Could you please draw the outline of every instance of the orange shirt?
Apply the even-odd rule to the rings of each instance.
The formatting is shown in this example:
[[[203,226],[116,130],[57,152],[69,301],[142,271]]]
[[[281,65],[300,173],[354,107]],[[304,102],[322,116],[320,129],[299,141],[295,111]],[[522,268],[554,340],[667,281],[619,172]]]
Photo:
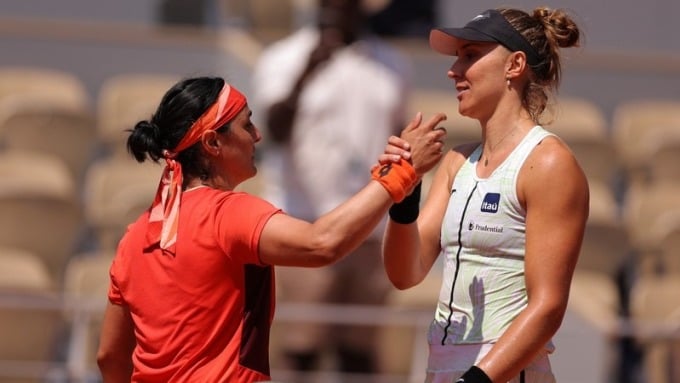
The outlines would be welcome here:
[[[204,187],[182,193],[176,252],[174,256],[163,254],[158,247],[144,250],[148,211],[131,225],[121,241],[110,271],[111,281],[109,299],[114,304],[129,306],[134,324],[137,343],[133,355],[133,382],[252,382],[270,380],[268,351],[270,326],[274,311],[274,275],[272,267],[259,263],[258,252],[260,235],[267,219],[281,211],[265,201],[245,193],[221,191]]]

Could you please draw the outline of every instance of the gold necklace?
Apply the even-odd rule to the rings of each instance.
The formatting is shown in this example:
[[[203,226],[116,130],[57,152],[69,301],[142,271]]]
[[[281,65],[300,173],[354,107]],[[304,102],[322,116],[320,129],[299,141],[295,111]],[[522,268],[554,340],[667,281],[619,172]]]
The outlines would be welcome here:
[[[518,126],[517,124],[516,126],[503,136],[497,143],[492,146],[496,148],[507,138],[512,135],[517,130]],[[489,158],[490,153],[487,155],[485,155],[484,164],[484,166],[488,166]],[[493,150],[490,145],[489,148],[489,152],[490,152],[494,151]]]

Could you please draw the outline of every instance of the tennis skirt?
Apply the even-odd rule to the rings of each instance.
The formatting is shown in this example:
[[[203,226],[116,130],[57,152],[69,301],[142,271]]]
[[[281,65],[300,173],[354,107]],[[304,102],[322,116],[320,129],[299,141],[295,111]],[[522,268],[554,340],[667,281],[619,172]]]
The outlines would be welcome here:
[[[425,383],[453,383],[461,376],[473,365],[482,359],[494,344],[472,344],[470,345],[458,345],[454,346],[448,345],[430,345],[428,363]],[[555,377],[552,371],[547,351],[539,354],[524,370],[520,375],[512,379],[507,383],[555,383]]]

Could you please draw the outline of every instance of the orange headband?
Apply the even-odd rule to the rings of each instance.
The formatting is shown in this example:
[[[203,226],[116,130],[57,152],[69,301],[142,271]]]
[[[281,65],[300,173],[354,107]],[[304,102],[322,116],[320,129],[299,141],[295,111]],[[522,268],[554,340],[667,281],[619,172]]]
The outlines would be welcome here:
[[[218,129],[233,119],[245,106],[247,102],[245,96],[235,88],[225,82],[224,86],[214,104],[209,107],[189,129],[172,152],[165,150],[163,154],[166,160],[166,166],[163,172],[155,198],[150,210],[149,225],[147,233],[147,247],[160,243],[161,250],[175,254],[174,248],[177,238],[178,221],[183,179],[181,164],[175,160],[177,154],[197,143],[204,132]]]
[[[207,131],[212,130],[216,130],[234,118],[242,109],[246,104],[246,99],[243,94],[226,82],[215,103],[210,106],[190,128],[182,139],[173,151],[174,155],[190,147],[199,141],[202,134]]]

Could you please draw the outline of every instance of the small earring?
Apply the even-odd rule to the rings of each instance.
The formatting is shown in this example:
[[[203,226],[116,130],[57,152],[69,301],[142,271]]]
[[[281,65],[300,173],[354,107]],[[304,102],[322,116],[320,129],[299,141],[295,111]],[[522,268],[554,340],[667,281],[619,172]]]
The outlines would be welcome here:
[[[508,87],[512,86],[511,85],[511,79],[508,77],[506,77],[506,82]]]

